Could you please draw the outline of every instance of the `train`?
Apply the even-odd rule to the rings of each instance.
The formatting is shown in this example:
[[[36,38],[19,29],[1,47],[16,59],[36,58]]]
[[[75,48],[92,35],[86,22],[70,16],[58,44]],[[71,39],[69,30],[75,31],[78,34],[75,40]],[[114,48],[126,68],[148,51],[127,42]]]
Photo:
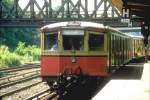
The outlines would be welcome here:
[[[91,78],[98,79],[102,77],[106,77],[110,76],[113,72],[131,60],[132,58],[143,55],[143,38],[134,36],[128,35],[113,28],[108,26],[104,26],[103,24],[93,22],[81,21],[67,21],[65,22],[61,22],[49,24],[44,26],[40,28],[41,36],[41,47],[42,51],[41,56],[41,76],[49,85],[53,85],[60,81],[62,76],[64,77],[65,75],[66,80],[71,78],[74,77]]]

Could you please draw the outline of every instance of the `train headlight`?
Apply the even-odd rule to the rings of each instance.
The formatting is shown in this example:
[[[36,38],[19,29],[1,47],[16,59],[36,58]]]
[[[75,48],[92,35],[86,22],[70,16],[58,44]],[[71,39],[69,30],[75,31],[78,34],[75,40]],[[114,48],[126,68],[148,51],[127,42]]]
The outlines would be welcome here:
[[[75,57],[71,57],[71,61],[72,63],[76,63],[76,58]]]
[[[71,80],[71,77],[69,76],[65,79],[70,80]]]
[[[54,86],[58,85],[57,82],[54,82],[53,84]]]

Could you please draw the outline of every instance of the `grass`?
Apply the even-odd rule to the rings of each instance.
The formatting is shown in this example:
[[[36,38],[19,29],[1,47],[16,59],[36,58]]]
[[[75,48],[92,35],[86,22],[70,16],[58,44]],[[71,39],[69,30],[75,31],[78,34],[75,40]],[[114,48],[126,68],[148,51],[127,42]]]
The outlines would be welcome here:
[[[7,46],[3,45],[0,46],[0,68],[7,67],[11,67],[26,63],[35,61],[39,61],[40,59],[40,48],[39,48],[36,46],[35,45],[26,47],[25,45],[26,44],[21,42],[17,45],[19,46],[12,52],[10,52],[9,48]]]

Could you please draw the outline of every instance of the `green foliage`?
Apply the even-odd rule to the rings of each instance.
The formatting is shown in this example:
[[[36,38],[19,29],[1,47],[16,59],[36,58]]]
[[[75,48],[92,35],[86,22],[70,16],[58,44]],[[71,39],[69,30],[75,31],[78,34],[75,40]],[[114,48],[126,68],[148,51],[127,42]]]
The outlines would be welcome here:
[[[3,66],[13,66],[24,63],[29,62],[36,61],[40,59],[40,49],[35,46],[39,44],[39,37],[38,33],[36,29],[18,28],[0,28],[0,67]],[[1,46],[4,45],[6,46]],[[32,45],[34,46],[30,46],[31,45]]]
[[[26,45],[39,45],[39,34],[38,34],[39,32],[34,28],[0,28],[0,46],[1,44],[6,45],[13,50],[18,46],[19,41],[27,43],[24,45],[28,46]]]
[[[1,0],[8,5],[14,4],[13,3],[13,1],[15,0]]]
[[[7,46],[1,46],[0,49],[0,67],[6,67],[11,66],[9,67],[13,66],[18,65],[21,63],[20,60],[19,56],[14,53],[12,53],[9,51]]]
[[[33,45],[32,46],[28,46],[28,53],[33,57],[33,61],[38,60],[40,60],[40,52],[41,54],[40,48],[36,47],[38,46]]]
[[[9,48],[8,47],[3,45],[1,46],[0,47],[0,67],[10,67],[25,63],[29,62],[38,61],[40,60],[40,48],[38,48],[38,47],[34,45],[26,47],[24,42],[20,42],[19,41],[18,46],[14,52],[10,52]]]
[[[25,55],[27,51],[25,47],[25,43],[23,42],[19,42],[17,47],[15,51],[17,54],[21,55]]]
[[[32,59],[32,61],[40,60],[40,48],[39,48],[35,45],[30,46],[30,45],[27,47],[25,47],[25,43],[23,42],[19,42],[17,47],[15,51],[15,53],[17,53],[19,55],[24,56],[28,58]]]

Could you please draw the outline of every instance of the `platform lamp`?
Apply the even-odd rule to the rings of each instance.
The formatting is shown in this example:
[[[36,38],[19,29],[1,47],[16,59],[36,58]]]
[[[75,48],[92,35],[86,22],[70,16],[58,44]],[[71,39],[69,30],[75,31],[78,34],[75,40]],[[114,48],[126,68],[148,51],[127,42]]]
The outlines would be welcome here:
[[[147,61],[148,53],[148,46],[147,48],[148,43],[149,29],[149,23],[148,25],[145,21],[141,21],[140,25],[141,23],[141,32],[144,37],[144,42],[143,40],[144,44],[145,48],[144,47],[145,51],[145,61]]]
[[[140,26],[141,24],[141,32],[144,37],[148,37],[149,35],[149,26],[145,21],[141,21]]]

